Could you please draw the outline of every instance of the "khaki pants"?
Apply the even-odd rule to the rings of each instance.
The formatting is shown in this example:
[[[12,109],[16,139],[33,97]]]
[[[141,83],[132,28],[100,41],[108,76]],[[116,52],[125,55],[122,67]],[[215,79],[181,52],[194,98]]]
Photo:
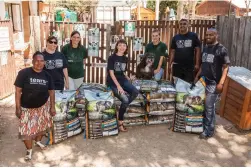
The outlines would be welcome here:
[[[82,83],[83,83],[84,77],[76,79],[70,78],[69,76],[69,90],[77,90]]]

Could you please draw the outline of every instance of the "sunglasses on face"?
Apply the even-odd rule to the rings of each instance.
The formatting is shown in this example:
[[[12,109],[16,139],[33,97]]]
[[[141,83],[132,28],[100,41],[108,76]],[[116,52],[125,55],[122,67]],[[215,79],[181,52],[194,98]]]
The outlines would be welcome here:
[[[53,42],[56,46],[58,42],[54,41],[49,41],[48,40],[49,44],[53,44]]]

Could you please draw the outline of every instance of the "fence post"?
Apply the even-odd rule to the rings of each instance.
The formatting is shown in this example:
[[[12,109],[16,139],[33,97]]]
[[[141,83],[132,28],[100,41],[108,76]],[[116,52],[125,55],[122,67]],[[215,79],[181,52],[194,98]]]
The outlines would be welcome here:
[[[115,29],[115,31],[113,35],[122,35],[122,26],[119,21],[116,21],[114,25]]]
[[[30,41],[31,52],[34,53],[36,51],[41,51],[41,44],[40,27],[40,17],[38,16],[30,16],[30,26],[31,30]]]
[[[110,47],[111,33],[111,25],[109,24],[107,24],[106,33],[106,58],[107,60],[110,54]]]

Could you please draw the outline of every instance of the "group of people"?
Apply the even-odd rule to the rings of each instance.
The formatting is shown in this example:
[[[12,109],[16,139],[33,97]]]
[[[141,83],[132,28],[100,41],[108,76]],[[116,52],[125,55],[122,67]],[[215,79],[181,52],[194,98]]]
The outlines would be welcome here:
[[[14,84],[16,88],[15,98],[16,100],[16,116],[20,119],[19,130],[19,136],[23,141],[27,149],[25,160],[30,160],[32,156],[32,141],[42,149],[47,147],[41,143],[42,136],[52,127],[52,118],[55,114],[55,90],[65,90],[63,89],[75,90],[83,83],[84,75],[84,59],[88,58],[87,49],[80,44],[81,39],[79,31],[73,31],[71,35],[70,42],[63,47],[61,52],[57,51],[58,41],[56,37],[51,36],[47,39],[46,48],[43,52],[36,52],[33,56],[32,67],[21,70],[18,74]],[[213,136],[214,132],[215,118],[215,104],[218,97],[222,90],[225,79],[228,71],[229,59],[226,48],[217,42],[217,31],[213,28],[207,30],[206,35],[206,45],[201,54],[201,44],[196,34],[188,31],[189,24],[188,20],[182,19],[179,23],[179,34],[175,35],[172,40],[169,62],[167,62],[168,53],[166,44],[160,41],[160,33],[157,29],[152,31],[152,41],[145,47],[145,53],[150,53],[155,57],[152,63],[153,71],[153,78],[157,81],[161,79],[168,63],[169,76],[173,75],[186,81],[192,83],[196,82],[201,76],[205,76],[206,88],[206,95],[204,125],[204,131],[199,138],[207,138]],[[119,110],[118,117],[119,130],[126,133],[127,129],[123,124],[124,114],[128,106],[137,96],[140,92],[129,82],[135,79],[135,76],[128,77],[126,74],[128,67],[128,58],[127,54],[128,46],[126,41],[121,38],[116,44],[113,54],[108,58],[107,67],[107,74],[106,85],[113,91],[114,95],[122,102]]]

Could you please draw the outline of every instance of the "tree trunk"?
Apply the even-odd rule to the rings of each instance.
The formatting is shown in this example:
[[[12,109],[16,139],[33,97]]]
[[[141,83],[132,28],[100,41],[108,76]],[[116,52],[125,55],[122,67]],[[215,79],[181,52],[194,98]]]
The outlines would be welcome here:
[[[178,1],[177,14],[177,18],[178,20],[182,19],[184,11],[183,9],[184,7],[184,2],[182,1]]]
[[[155,20],[159,20],[159,8],[160,0],[156,0],[155,13]]]
[[[191,18],[194,19],[195,19],[195,13],[196,9],[197,1],[192,1],[191,8],[192,8],[191,11]]]

